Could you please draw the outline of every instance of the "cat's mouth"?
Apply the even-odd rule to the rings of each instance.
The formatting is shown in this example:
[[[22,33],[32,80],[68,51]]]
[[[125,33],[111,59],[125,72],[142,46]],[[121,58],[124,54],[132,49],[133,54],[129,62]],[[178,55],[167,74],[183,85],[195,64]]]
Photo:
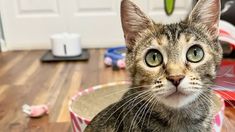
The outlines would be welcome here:
[[[182,90],[172,90],[172,91],[167,93],[167,95],[166,93],[162,99],[161,97],[161,100],[165,105],[170,106],[174,108],[178,108],[182,107],[195,100],[196,96],[196,94]]]
[[[166,99],[175,98],[182,98],[187,97],[191,95],[191,92],[187,91],[188,90],[181,88],[183,87],[173,87],[175,88],[171,88],[171,90],[167,92],[167,94],[165,96]]]
[[[161,103],[165,104],[167,106],[174,108],[179,108],[183,107],[192,102],[197,98],[200,93],[200,92],[190,90],[190,85],[184,84],[184,85],[182,84],[177,87],[170,85],[172,86],[169,86],[165,87],[164,92],[160,93],[160,91],[157,97]]]
[[[168,98],[181,97],[186,97],[190,95],[180,91],[175,91],[175,92],[169,94],[165,97]]]

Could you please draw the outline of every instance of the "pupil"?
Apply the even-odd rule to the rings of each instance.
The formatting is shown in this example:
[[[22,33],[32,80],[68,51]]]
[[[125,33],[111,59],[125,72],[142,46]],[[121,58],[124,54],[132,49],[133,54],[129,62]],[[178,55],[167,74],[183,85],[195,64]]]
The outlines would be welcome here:
[[[197,56],[197,51],[198,50],[194,49],[194,56]]]
[[[156,58],[156,54],[153,54],[153,59],[155,62]]]

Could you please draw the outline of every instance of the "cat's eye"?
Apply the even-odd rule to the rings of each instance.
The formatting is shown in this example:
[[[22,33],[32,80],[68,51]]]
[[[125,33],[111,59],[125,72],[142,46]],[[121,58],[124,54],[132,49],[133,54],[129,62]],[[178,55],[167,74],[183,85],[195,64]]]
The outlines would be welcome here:
[[[155,49],[152,49],[148,51],[145,57],[145,61],[148,66],[151,67],[156,67],[162,64],[163,60],[163,57],[161,53],[159,53],[161,52]]]
[[[197,63],[201,61],[204,57],[204,52],[202,48],[198,45],[193,45],[195,46],[190,47],[188,51],[187,50],[186,58],[187,56],[187,61],[194,63]]]

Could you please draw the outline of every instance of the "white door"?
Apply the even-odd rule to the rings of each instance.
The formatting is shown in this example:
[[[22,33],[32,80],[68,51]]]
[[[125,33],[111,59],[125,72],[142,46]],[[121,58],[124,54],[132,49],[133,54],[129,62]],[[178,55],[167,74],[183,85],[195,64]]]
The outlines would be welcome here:
[[[119,16],[120,8],[120,0],[72,0],[69,10],[69,19],[68,23],[69,29],[72,32],[76,32],[80,34],[81,34],[82,39],[83,43],[83,46],[88,47],[109,47],[111,46],[123,44],[123,37],[121,28],[120,15]]]
[[[48,36],[58,32],[62,32],[66,30],[66,24],[65,20],[66,16],[64,7],[62,6],[66,0],[1,0],[0,7],[5,38],[8,49],[35,49],[48,48],[49,41]]]
[[[83,47],[107,47],[119,45],[123,45],[124,44],[120,18],[120,0],[0,0],[0,8],[7,47],[12,50],[17,49],[45,49],[50,48],[50,36],[55,33],[68,32],[77,33],[81,35]],[[155,20],[158,22],[166,22],[168,23],[182,19],[186,16],[191,7],[192,0],[176,0],[174,13],[170,16],[167,16],[164,10],[164,0],[133,0],[148,14]]]

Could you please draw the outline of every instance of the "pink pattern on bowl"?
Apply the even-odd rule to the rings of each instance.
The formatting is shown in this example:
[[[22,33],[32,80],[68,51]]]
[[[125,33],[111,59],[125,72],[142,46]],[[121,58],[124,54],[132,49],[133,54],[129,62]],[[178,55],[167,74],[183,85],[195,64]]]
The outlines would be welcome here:
[[[85,94],[89,94],[90,92],[94,92],[95,90],[110,86],[110,87],[113,86],[117,85],[130,84],[129,82],[124,81],[122,82],[110,83],[102,85],[98,85],[87,89],[83,91],[78,92],[75,96],[73,96],[69,103],[69,108],[71,120],[73,132],[83,132],[88,124],[90,123],[90,120],[83,118],[83,116],[81,115],[77,115],[72,109],[72,102],[76,100],[77,97],[82,96]],[[215,117],[213,125],[213,129],[212,132],[221,132],[222,128],[223,121],[224,117],[224,111],[225,107],[224,103],[223,104],[221,110],[219,111]],[[218,94],[217,94],[219,97],[222,103],[224,101],[220,95]]]

